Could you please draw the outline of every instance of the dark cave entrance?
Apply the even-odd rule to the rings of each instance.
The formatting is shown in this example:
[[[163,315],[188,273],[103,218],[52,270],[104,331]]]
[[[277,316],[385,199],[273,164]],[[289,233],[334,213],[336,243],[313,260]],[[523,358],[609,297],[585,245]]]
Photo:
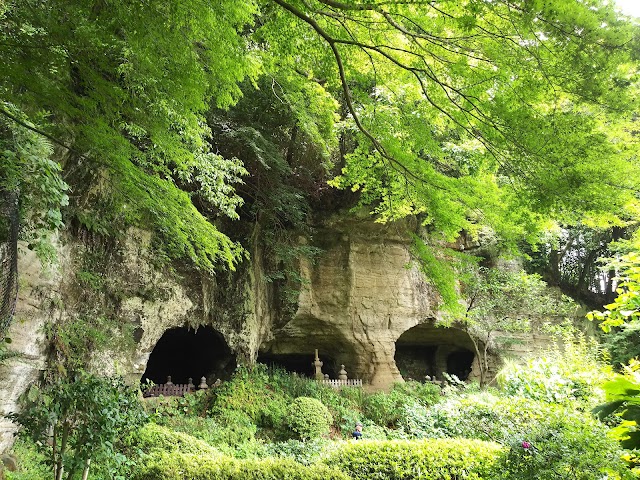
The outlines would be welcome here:
[[[236,368],[236,359],[222,335],[211,327],[206,326],[193,330],[185,327],[169,329],[163,335],[157,343],[150,356],[145,372],[142,377],[143,383],[147,378],[157,384],[167,383],[167,376],[172,376],[172,382],[176,384],[186,384],[191,377],[197,386],[202,376],[206,377],[208,384],[213,383],[217,378],[228,379]]]
[[[475,356],[472,351],[465,349],[459,349],[449,354],[446,361],[447,369],[447,373],[457,376],[460,380],[467,380],[472,369],[472,366]]]
[[[312,378],[314,374],[315,370],[312,364],[314,360],[314,353],[306,354],[293,353],[283,354],[276,354],[268,352],[259,354],[257,361],[259,363],[265,364],[270,367],[278,367],[283,369],[290,373],[295,373],[305,377]],[[322,354],[320,360],[323,361],[322,372],[330,375],[331,378],[336,378],[340,369],[340,365],[333,359]]]
[[[454,328],[442,328],[436,327],[431,324],[422,324],[408,330],[401,335],[396,342],[395,362],[403,378],[424,381],[427,375],[432,379],[444,380],[443,373],[455,375],[461,380],[467,380],[472,371],[475,355],[473,351],[473,345],[465,332]]]
[[[419,381],[424,381],[427,375],[433,378],[436,376],[436,369],[435,356],[437,347],[428,345],[404,345],[398,344],[396,348],[395,358],[396,364],[402,376],[406,380],[412,379]]]

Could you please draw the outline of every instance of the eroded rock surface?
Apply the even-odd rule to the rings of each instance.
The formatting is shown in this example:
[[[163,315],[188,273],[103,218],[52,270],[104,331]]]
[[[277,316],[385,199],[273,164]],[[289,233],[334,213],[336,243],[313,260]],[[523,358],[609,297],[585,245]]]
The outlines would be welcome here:
[[[308,351],[310,356],[317,347],[322,357],[332,359],[325,369],[334,372],[339,364],[344,364],[351,376],[362,378],[376,388],[383,388],[402,378],[394,360],[395,343],[402,333],[420,323],[431,321],[437,316],[438,295],[412,264],[410,232],[416,228],[409,221],[388,225],[379,225],[368,216],[361,218],[336,217],[325,222],[315,235],[318,245],[325,250],[316,264],[302,263],[301,272],[307,283],[300,293],[298,309],[293,319],[278,331],[274,332],[274,339],[267,347],[271,353],[286,354]]]
[[[39,261],[33,252],[22,249],[18,265],[20,276],[18,296],[14,321],[10,327],[7,336],[13,340],[9,348],[20,355],[0,366],[0,452],[4,451],[12,444],[16,426],[1,415],[17,411],[19,397],[25,392],[29,385],[37,380],[45,367],[45,358],[46,345],[44,331],[45,324],[62,314],[60,300],[61,271],[57,268],[43,270]],[[65,261],[65,251],[61,249],[61,260]]]
[[[260,245],[260,228],[256,225],[248,248],[251,258],[240,265],[236,272],[221,272],[213,278],[176,266],[172,269],[154,265],[149,234],[132,229],[123,244],[103,250],[92,248],[87,239],[69,238],[59,250],[60,263],[56,269],[45,274],[32,253],[24,251],[20,259],[20,287],[16,318],[8,335],[14,339],[13,347],[24,355],[0,368],[0,412],[15,411],[18,398],[46,367],[44,325],[67,321],[82,321],[83,315],[104,315],[113,325],[111,334],[120,348],[93,352],[92,369],[101,373],[123,375],[133,384],[139,382],[156,345],[166,332],[179,328],[194,330],[207,325],[220,337],[231,353],[225,369],[235,368],[235,362],[252,364],[261,355],[285,366],[288,360],[294,361],[310,374],[315,348],[324,362],[323,371],[336,379],[342,364],[351,378],[362,378],[372,389],[385,388],[402,378],[398,363],[411,375],[438,374],[451,368],[466,369],[458,365],[471,349],[464,332],[435,328],[434,323],[439,314],[439,295],[412,263],[410,234],[418,229],[414,219],[383,225],[374,222],[369,215],[342,214],[323,220],[312,239],[302,239],[323,250],[315,263],[300,259],[300,274],[304,280],[295,310],[283,309],[275,287],[265,280],[266,260]],[[0,419],[0,453],[10,445],[14,426]],[[471,378],[478,375],[477,358],[467,372]],[[215,380],[216,372],[211,370],[209,381]]]

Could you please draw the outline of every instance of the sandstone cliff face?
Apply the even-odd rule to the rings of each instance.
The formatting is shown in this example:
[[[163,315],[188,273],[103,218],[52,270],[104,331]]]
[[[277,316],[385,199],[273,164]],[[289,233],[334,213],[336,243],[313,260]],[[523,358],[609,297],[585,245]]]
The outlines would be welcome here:
[[[334,364],[344,364],[350,376],[362,378],[373,386],[383,388],[402,378],[394,360],[395,343],[402,333],[421,323],[432,321],[437,315],[437,293],[424,280],[418,270],[407,266],[411,263],[409,231],[416,228],[408,223],[384,225],[374,223],[370,217],[354,218],[335,217],[326,221],[315,235],[316,242],[325,251],[314,266],[304,262],[300,268],[307,285],[300,292],[298,311],[292,320],[273,334],[274,338],[266,347],[274,354],[287,354],[308,352],[310,357],[316,347],[323,359],[331,358]]]
[[[21,245],[19,261],[19,293],[14,320],[7,335],[13,339],[11,347],[22,355],[0,367],[0,414],[15,411],[18,407],[17,401],[31,383],[41,378],[48,366],[48,340],[45,334],[47,326],[84,322],[88,319],[106,318],[105,325],[114,341],[106,348],[91,352],[89,368],[99,373],[123,375],[131,384],[137,384],[145,371],[151,353],[164,333],[176,327],[188,328],[192,331],[206,325],[213,327],[219,333],[238,359],[247,362],[255,361],[261,339],[269,330],[269,305],[267,290],[259,281],[261,264],[259,252],[252,251],[255,261],[245,263],[238,272],[221,274],[216,278],[202,276],[194,272],[178,272],[155,266],[150,251],[150,237],[145,231],[130,230],[123,245],[98,249],[90,238],[66,238],[58,246],[58,264],[45,271],[33,253]],[[16,426],[0,417],[0,453],[12,444]]]
[[[33,253],[22,249],[18,265],[20,274],[18,298],[15,319],[9,330],[8,335],[12,340],[11,349],[20,353],[20,357],[11,359],[5,364],[0,366],[0,452],[5,451],[13,442],[14,425],[1,415],[5,413],[16,411],[18,398],[32,382],[38,380],[40,373],[45,367],[46,342],[44,332],[45,324],[61,315],[60,296],[61,270],[56,268],[47,271],[43,270],[39,261]],[[60,261],[65,261],[66,251],[60,249]]]
[[[261,355],[287,367],[289,358],[294,356],[310,370],[315,348],[325,363],[324,371],[334,378],[343,363],[351,378],[362,378],[374,388],[386,388],[402,378],[398,365],[417,379],[426,373],[439,375],[460,360],[462,351],[471,379],[478,374],[467,336],[458,330],[434,328],[433,323],[438,317],[438,293],[411,264],[409,232],[417,230],[410,221],[386,225],[377,224],[368,216],[337,215],[322,221],[313,239],[306,239],[324,251],[314,264],[301,260],[300,272],[305,281],[294,314],[282,315],[274,285],[265,281],[265,260],[260,245],[260,229],[256,225],[249,250],[252,259],[244,262],[236,272],[223,272],[212,278],[177,268],[171,270],[155,266],[150,252],[149,237],[145,232],[131,230],[123,244],[106,251],[93,251],[86,240],[68,239],[59,250],[60,265],[49,274],[45,274],[32,254],[24,251],[20,259],[20,290],[15,320],[9,334],[15,341],[14,348],[25,354],[23,358],[11,361],[0,370],[0,412],[15,411],[17,398],[46,368],[46,341],[43,328],[47,324],[104,316],[115,322],[112,333],[120,348],[93,352],[91,364],[95,371],[124,375],[132,384],[140,381],[158,340],[176,328],[195,330],[207,326],[217,332],[233,355],[225,362],[254,363]],[[10,444],[14,426],[6,422],[0,424],[0,452]],[[199,358],[220,354],[220,345],[204,346]],[[91,289],[85,282],[88,255],[94,259]],[[211,381],[220,373],[214,370],[208,372]]]

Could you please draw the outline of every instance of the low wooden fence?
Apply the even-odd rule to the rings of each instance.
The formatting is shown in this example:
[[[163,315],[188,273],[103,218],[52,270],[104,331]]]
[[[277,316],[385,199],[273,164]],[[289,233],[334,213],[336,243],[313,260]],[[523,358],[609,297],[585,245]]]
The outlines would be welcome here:
[[[148,397],[171,396],[183,396],[187,393],[195,392],[195,387],[191,384],[156,384],[149,389],[143,393],[143,397],[148,398]]]
[[[193,378],[188,378],[188,384],[174,384],[171,380],[171,376],[168,376],[166,384],[156,384],[142,393],[144,398],[164,396],[184,396],[185,394],[194,392],[198,390],[208,389],[209,387],[206,382],[206,378],[202,376],[200,383],[197,387],[193,383]],[[219,378],[213,385],[213,387],[219,386],[221,382]]]

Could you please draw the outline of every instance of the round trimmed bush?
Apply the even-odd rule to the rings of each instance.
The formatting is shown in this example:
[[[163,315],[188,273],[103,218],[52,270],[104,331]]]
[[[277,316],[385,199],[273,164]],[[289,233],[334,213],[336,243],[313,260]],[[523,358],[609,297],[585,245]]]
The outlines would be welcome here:
[[[321,437],[327,435],[333,420],[328,408],[321,402],[315,398],[305,397],[297,397],[288,408],[288,413],[286,422],[288,427],[299,439],[304,440]]]

